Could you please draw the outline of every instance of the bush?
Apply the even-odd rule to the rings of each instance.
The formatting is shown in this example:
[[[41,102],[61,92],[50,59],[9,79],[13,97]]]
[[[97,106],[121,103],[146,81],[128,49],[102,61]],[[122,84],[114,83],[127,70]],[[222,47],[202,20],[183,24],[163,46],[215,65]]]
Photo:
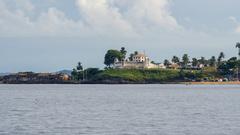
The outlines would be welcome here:
[[[92,77],[92,80],[120,80],[134,82],[151,82],[155,83],[168,82],[177,82],[186,81],[197,80],[201,80],[205,78],[215,78],[216,76],[216,72],[211,71],[197,70],[183,70],[163,69],[146,69],[142,70],[138,69],[107,69],[97,73],[97,74]]]

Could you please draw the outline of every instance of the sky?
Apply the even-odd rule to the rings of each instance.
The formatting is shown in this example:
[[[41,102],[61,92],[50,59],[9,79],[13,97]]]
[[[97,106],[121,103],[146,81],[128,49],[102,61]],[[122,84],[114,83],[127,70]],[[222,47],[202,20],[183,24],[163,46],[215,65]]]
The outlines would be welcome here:
[[[23,71],[46,72],[52,72],[64,69],[72,69],[78,61],[81,61],[85,67],[96,67],[103,68],[104,55],[108,49],[119,49],[124,46],[129,53],[135,51],[144,52],[154,61],[161,62],[165,59],[169,59],[174,55],[181,56],[186,53],[193,57],[199,57],[204,56],[208,58],[213,55],[217,56],[221,51],[225,52],[227,58],[237,55],[236,42],[240,41],[240,0],[131,0],[10,0],[0,0],[0,72],[18,72]]]

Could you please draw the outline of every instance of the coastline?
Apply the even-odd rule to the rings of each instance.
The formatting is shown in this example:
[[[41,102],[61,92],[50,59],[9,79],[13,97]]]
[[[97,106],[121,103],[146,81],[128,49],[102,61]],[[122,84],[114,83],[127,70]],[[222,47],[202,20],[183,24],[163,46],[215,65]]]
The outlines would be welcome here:
[[[232,80],[225,78],[219,74],[214,69],[214,71],[207,69],[201,71],[195,70],[185,70],[163,69],[143,69],[145,70],[137,69],[111,69],[101,70],[93,69],[88,71],[87,79],[81,77],[84,75],[80,74],[76,76],[67,76],[63,74],[40,73],[26,72],[21,72],[17,74],[5,76],[0,79],[0,83],[7,84],[107,84],[111,85],[111,84],[115,85],[122,84],[171,84],[194,85],[239,85],[240,83],[239,81]]]
[[[111,81],[98,81],[94,82],[92,81],[90,82],[67,82],[51,83],[34,83],[19,82],[17,83],[6,83],[0,82],[0,86],[2,84],[9,84],[7,85],[16,84],[24,84],[29,85],[40,84],[44,85],[45,84],[47,85],[52,84],[57,84],[76,85],[97,85],[101,84],[106,85],[138,85],[136,84],[145,85],[155,84],[164,85],[170,85],[168,84],[177,85],[240,85],[240,81],[236,81],[222,82],[130,82],[124,81],[126,82],[119,81],[121,82]]]
[[[191,85],[240,85],[240,81],[232,81],[228,82],[185,82],[182,84]]]

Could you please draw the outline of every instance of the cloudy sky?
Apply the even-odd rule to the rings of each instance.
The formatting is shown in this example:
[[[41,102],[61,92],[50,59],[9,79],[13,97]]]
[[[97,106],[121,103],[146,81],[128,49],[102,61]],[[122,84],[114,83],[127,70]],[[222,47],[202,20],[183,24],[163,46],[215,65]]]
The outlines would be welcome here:
[[[123,46],[130,52],[135,50],[144,51],[155,61],[160,62],[175,55],[182,56],[185,52],[194,57],[218,55],[219,51],[224,51],[228,57],[237,55],[237,51],[234,47],[235,43],[240,40],[240,0],[0,0],[0,72],[37,71],[43,72],[50,71],[55,71],[63,69],[71,69],[80,60],[86,67],[103,67],[103,58],[107,48],[118,49]]]

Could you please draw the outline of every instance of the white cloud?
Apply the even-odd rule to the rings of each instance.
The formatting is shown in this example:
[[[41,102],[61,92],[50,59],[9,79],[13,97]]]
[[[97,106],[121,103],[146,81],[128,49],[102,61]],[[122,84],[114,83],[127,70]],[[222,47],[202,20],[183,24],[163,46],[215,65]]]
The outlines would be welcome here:
[[[106,35],[107,33],[111,34],[115,32],[133,32],[131,24],[126,20],[123,17],[116,7],[112,7],[110,6],[108,1],[106,0],[77,0],[77,2],[76,2],[80,12],[83,18],[83,20],[86,24],[88,26],[95,32],[102,33],[103,31]]]
[[[70,18],[62,11],[54,7],[51,7],[45,11],[41,13],[37,13],[35,17],[33,18],[27,13],[31,12],[35,12],[36,6],[28,0],[21,1],[16,1],[16,4],[19,5],[15,10],[11,9],[2,1],[0,1],[0,37],[7,36],[86,36],[93,35],[112,36],[116,35],[127,36],[135,36],[143,33],[146,31],[151,32],[152,30],[156,31],[167,30],[171,31],[180,29],[181,27],[177,22],[175,18],[171,14],[169,7],[169,0],[122,0],[76,0],[76,4],[79,10],[79,13],[81,17],[79,20],[74,20]]]
[[[67,18],[64,13],[60,11],[55,8],[49,8],[47,12],[42,13],[35,23],[35,27],[39,29],[38,32],[39,32],[46,35],[51,35],[53,36],[57,34],[63,35],[66,34],[66,36],[71,36],[77,32],[77,30],[81,29],[84,26],[80,23],[82,22],[76,22],[72,20]],[[45,34],[46,33],[48,34]]]
[[[34,10],[35,8],[35,7],[31,2],[30,0],[20,0],[22,1],[17,0],[15,1],[16,3],[19,7],[20,8],[27,12],[30,12]]]
[[[235,31],[238,35],[239,33],[240,35],[240,23],[236,26]]]
[[[230,15],[229,20],[230,20],[235,23],[238,23],[237,19],[235,17],[231,16]]]
[[[158,27],[166,29],[170,29],[172,30],[179,29],[180,27],[176,20],[171,14],[170,10],[168,9],[169,7],[169,0],[133,0],[130,2],[127,1],[129,0],[117,0],[114,2],[118,4],[116,5],[121,5],[121,4],[125,7],[125,11],[123,11],[124,16],[129,20],[130,20],[131,23],[139,25],[142,27],[154,27],[154,28]]]
[[[22,32],[26,32],[31,30],[28,28],[31,28],[33,24],[32,23],[29,18],[25,16],[24,12],[22,10],[10,11],[8,10],[6,5],[2,2],[0,2],[0,6],[1,10],[0,15],[0,32],[1,36],[9,36],[19,34]]]
[[[126,0],[77,0],[77,4],[81,13],[82,13],[86,20],[88,24],[96,26],[106,26],[111,28],[113,27],[118,28],[124,30],[133,30],[136,32],[142,32],[154,30],[178,30],[182,28],[177,22],[175,18],[171,14],[169,7],[169,0],[130,0],[132,1]]]
[[[15,11],[10,10],[5,3],[1,2],[0,1],[0,6],[1,10],[0,15],[0,37],[7,37],[38,36],[73,36],[79,34],[81,29],[83,29],[83,25],[78,21],[74,21],[66,17],[64,13],[62,11],[58,10],[55,8],[50,8],[45,12],[40,13],[40,15],[36,17],[36,19],[31,18],[31,17],[26,14],[24,9],[20,10],[19,8]]]
[[[236,25],[235,31],[236,33],[240,33],[240,23],[237,19],[236,17],[230,16],[229,19],[230,20]]]

